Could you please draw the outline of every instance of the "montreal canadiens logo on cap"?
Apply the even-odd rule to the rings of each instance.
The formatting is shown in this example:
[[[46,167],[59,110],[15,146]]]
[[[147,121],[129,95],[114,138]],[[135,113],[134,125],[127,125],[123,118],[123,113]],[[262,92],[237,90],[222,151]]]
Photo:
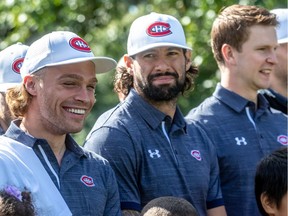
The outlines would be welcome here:
[[[15,60],[12,64],[12,70],[17,73],[20,74],[20,69],[22,66],[24,59],[25,58],[19,58]]]
[[[154,37],[159,37],[166,36],[172,34],[172,30],[171,32],[170,27],[171,27],[169,23],[163,22],[156,22],[152,24],[147,28],[146,32],[149,36]]]
[[[87,43],[82,38],[78,37],[73,37],[75,38],[71,38],[69,42],[70,46],[74,49],[78,50],[79,51],[87,52],[91,52],[91,50]]]
[[[86,175],[81,176],[81,179],[80,179],[82,183],[84,183],[86,186],[91,187],[95,186],[94,181],[93,183],[93,178]]]

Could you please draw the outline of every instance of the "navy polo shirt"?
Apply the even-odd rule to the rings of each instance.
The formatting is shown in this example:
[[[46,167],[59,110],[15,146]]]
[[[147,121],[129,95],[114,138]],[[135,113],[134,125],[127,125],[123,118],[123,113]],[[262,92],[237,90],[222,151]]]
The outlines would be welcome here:
[[[76,143],[70,135],[67,135],[66,140],[66,150],[62,160],[61,166],[59,166],[56,158],[52,150],[46,140],[42,139],[37,139],[27,134],[16,125],[20,125],[20,119],[12,122],[5,135],[26,145],[33,148],[34,151],[39,158],[44,167],[54,183],[59,190],[66,203],[70,209],[73,215],[78,216],[98,216],[96,215],[102,216],[121,215],[119,196],[115,174],[106,160],[92,152],[85,150]],[[45,161],[46,156],[49,162]]]
[[[254,216],[261,215],[258,211],[254,193],[254,175],[256,170],[256,166],[262,157],[287,144],[287,116],[279,111],[270,108],[268,103],[262,94],[258,94],[258,107],[252,102],[224,88],[219,83],[212,97],[207,98],[204,102],[190,112],[186,117],[188,121],[194,121],[205,130],[213,142],[217,150],[220,172],[221,186],[226,210],[228,215],[239,216],[253,215]]]
[[[206,209],[217,207],[223,205],[222,195],[220,188],[219,171],[217,163],[216,152],[209,140],[204,131],[195,129],[192,124],[187,125],[178,107],[173,120],[152,106],[144,100],[132,89],[125,101],[106,113],[104,113],[105,117],[100,116],[89,137],[86,141],[84,148],[100,153],[104,157],[109,161],[115,172],[119,188],[121,204],[121,209],[131,209],[140,211],[149,201],[157,197],[164,196],[178,196],[186,199],[194,205],[200,215],[206,215]]]

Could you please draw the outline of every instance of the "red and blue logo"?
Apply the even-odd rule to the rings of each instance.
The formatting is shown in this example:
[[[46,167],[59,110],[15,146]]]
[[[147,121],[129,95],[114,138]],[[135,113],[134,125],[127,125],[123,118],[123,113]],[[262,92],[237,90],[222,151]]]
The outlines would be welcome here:
[[[22,66],[24,59],[25,58],[19,58],[15,60],[12,64],[12,70],[18,74],[20,74],[20,69]]]
[[[191,153],[192,156],[199,161],[201,161],[202,160],[200,151],[196,150],[192,150]]]
[[[84,175],[80,177],[82,178],[80,179],[82,183],[83,183],[88,187],[94,187],[95,185],[92,177],[86,176],[88,175]]]
[[[288,139],[286,135],[280,135],[277,137],[277,141],[281,144],[286,146],[287,144],[288,146]]]
[[[87,52],[91,52],[91,50],[89,46],[86,41],[85,42],[82,38],[78,37],[73,37],[75,38],[71,38],[69,42],[70,46],[74,49],[79,50],[77,51]]]
[[[159,37],[166,36],[172,34],[172,31],[170,29],[171,27],[169,23],[163,22],[156,22],[152,24],[147,28],[146,32],[149,36],[154,37]]]

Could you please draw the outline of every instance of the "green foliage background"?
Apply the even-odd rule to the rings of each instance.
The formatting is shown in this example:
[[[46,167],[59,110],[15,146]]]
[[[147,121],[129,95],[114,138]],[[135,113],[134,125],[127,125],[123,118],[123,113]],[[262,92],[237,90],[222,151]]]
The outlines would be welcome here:
[[[109,56],[118,61],[123,54],[126,53],[126,44],[129,27],[135,18],[153,11],[172,15],[179,19],[185,30],[188,44],[193,47],[193,60],[195,64],[199,66],[200,72],[196,82],[195,90],[187,96],[180,98],[179,103],[180,107],[185,115],[192,108],[196,106],[213,92],[216,84],[219,80],[219,73],[209,45],[209,37],[211,25],[219,10],[223,7],[234,4],[255,5],[261,6],[268,9],[279,8],[287,8],[287,0],[212,0],[150,0],[146,1],[136,0],[94,0],[19,0],[2,0],[0,3],[0,51],[10,45],[19,41],[28,45],[45,34],[55,30],[66,30],[73,31],[87,41],[95,55],[102,55]],[[118,98],[114,92],[112,83],[113,79],[114,71],[111,72],[97,76],[99,82],[96,89],[96,97],[97,101],[91,113],[87,119],[83,130],[77,134],[73,135],[81,145],[89,132],[98,116],[118,103]]]

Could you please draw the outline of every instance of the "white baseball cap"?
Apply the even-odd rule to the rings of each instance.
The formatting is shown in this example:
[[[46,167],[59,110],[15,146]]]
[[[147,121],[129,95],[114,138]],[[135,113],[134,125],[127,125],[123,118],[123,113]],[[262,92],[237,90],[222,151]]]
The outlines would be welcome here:
[[[136,19],[132,24],[130,28],[127,45],[127,50],[129,57],[136,54],[152,48],[164,46],[170,46],[182,48],[191,50],[193,49],[187,46],[184,31],[180,22],[174,17],[169,15],[152,12],[150,14],[142,16]]]
[[[65,31],[55,31],[45,35],[41,38],[32,43],[28,50],[24,60],[23,65],[20,71],[23,79],[27,74],[32,74],[36,72],[45,67],[52,66],[69,64],[82,62],[87,61],[92,61],[95,65],[95,70],[97,74],[107,72],[115,68],[116,66],[116,62],[114,59],[106,57],[95,57],[86,41],[85,41],[73,32]]]
[[[271,10],[271,14],[272,13],[276,14],[277,19],[279,23],[279,24],[276,29],[278,42],[280,44],[284,43],[288,43],[288,9],[286,8],[278,8],[280,9],[275,9]]]
[[[0,92],[6,92],[8,88],[14,87],[22,82],[22,79],[20,73],[20,69],[22,65],[25,56],[28,49],[28,46],[19,42],[17,43],[12,45],[8,47],[0,52]]]

